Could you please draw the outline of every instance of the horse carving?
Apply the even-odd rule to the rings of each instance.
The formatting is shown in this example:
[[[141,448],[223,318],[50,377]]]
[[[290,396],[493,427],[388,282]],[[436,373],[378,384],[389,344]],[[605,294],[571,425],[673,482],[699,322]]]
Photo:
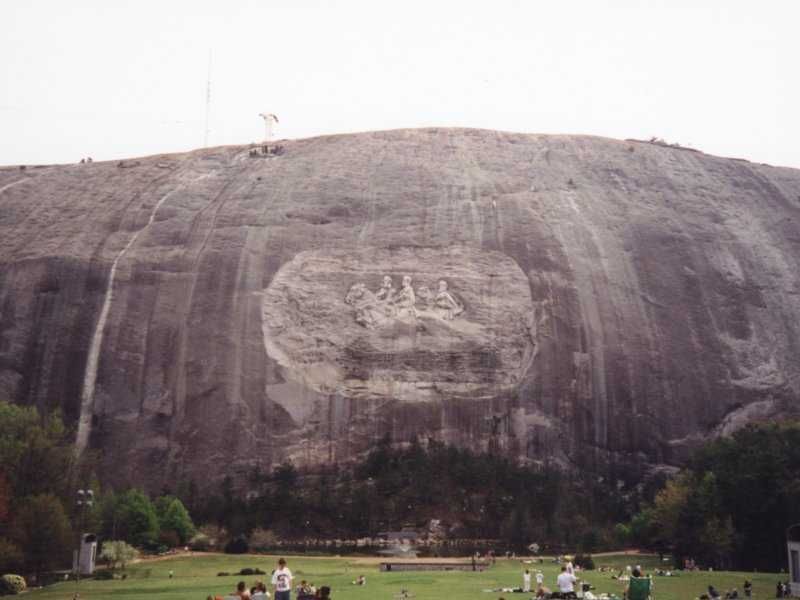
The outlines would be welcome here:
[[[345,303],[353,307],[355,314],[355,322],[370,330],[386,325],[396,320],[407,322],[419,319],[431,319],[439,321],[451,321],[464,312],[464,307],[448,289],[447,283],[443,280],[439,281],[436,295],[426,285],[420,286],[416,293],[411,285],[411,276],[404,276],[402,288],[398,291],[394,289],[390,276],[384,276],[382,285],[376,294],[371,292],[364,283],[356,283],[351,286],[345,298]]]

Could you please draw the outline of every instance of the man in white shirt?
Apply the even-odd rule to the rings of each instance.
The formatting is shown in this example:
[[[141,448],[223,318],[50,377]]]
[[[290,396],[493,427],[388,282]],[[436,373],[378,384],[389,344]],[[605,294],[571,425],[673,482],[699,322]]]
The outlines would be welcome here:
[[[530,572],[527,568],[523,575],[523,592],[531,592],[531,576]]]
[[[559,591],[562,595],[567,594],[574,594],[574,584],[578,581],[574,574],[568,572],[566,566],[562,566],[561,573],[557,578],[557,583]]]
[[[543,573],[541,571],[537,571],[536,574],[536,578],[537,590],[535,591],[539,592],[542,588],[544,579]]]
[[[292,581],[292,573],[286,566],[286,561],[281,557],[278,562],[278,568],[273,573],[271,582],[274,587],[274,600],[290,600]]]

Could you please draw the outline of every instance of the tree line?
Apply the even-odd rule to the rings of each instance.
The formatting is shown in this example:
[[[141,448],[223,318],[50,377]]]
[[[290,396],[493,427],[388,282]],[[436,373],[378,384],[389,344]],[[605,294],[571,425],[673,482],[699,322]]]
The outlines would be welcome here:
[[[728,437],[709,442],[696,452],[686,467],[659,491],[652,503],[646,503],[630,524],[630,534],[635,542],[643,547],[673,554],[678,566],[686,559],[694,559],[697,564],[709,567],[748,570],[778,571],[787,567],[785,536],[788,526],[800,523],[800,422],[778,424],[760,424],[747,426]]]
[[[300,473],[289,463],[266,473],[254,469],[243,482],[225,478],[217,490],[207,490],[201,499],[191,492],[194,486],[185,482],[178,487],[188,493],[187,505],[200,523],[212,523],[226,530],[230,536],[246,538],[254,531],[270,531],[274,539],[288,540],[374,537],[379,532],[412,528],[425,531],[434,519],[441,524],[445,538],[494,540],[507,551],[522,552],[533,542],[557,550],[570,548],[588,552],[618,544],[616,523],[629,521],[649,487],[641,485],[634,472],[620,468],[609,468],[605,476],[577,471],[568,472],[554,466],[522,465],[496,454],[475,452],[432,441],[415,441],[400,448],[385,437],[363,460],[343,468],[330,467],[314,472]]]
[[[69,566],[79,530],[97,532],[102,540],[121,540],[151,551],[192,543],[204,548],[213,537],[221,549],[227,541],[229,550],[266,549],[277,540],[354,539],[409,527],[423,531],[436,521],[441,539],[496,540],[500,548],[522,553],[533,542],[544,550],[592,552],[634,545],[674,555],[679,567],[684,557],[714,568],[776,570],[786,566],[784,532],[789,525],[800,521],[800,423],[750,425],[731,436],[706,443],[674,478],[645,476],[644,467],[608,463],[599,471],[568,470],[548,464],[520,464],[496,454],[475,452],[428,440],[397,446],[387,436],[356,464],[301,472],[288,463],[266,472],[255,469],[240,481],[226,476],[215,489],[202,489],[186,478],[152,498],[141,489],[105,489],[75,457],[70,433],[57,413],[41,415],[36,409],[0,401],[0,573],[17,572],[35,573]],[[94,491],[95,503],[82,514],[75,502],[76,480]],[[202,525],[206,535],[199,535],[195,522]]]

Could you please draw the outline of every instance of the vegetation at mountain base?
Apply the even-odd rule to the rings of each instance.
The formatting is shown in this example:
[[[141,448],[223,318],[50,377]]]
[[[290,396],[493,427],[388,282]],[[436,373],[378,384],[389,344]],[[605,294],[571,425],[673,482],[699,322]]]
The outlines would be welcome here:
[[[355,539],[407,528],[428,532],[444,544],[427,551],[447,553],[447,540],[474,541],[476,547],[521,553],[534,541],[543,551],[588,553],[632,545],[672,554],[679,564],[687,557],[706,567],[769,570],[785,568],[785,527],[800,520],[800,423],[754,425],[704,445],[675,477],[647,477],[635,468],[607,464],[602,473],[573,472],[549,465],[521,465],[494,453],[478,453],[432,441],[395,446],[387,437],[357,464],[303,473],[287,462],[266,474],[256,470],[238,480],[227,476],[216,491],[200,493],[195,482],[178,480],[174,490],[164,490],[153,499],[143,489],[104,490],[91,474],[91,464],[79,464],[73,452],[70,433],[58,416],[0,401],[0,543],[0,572],[40,573],[69,566],[78,531],[96,531],[101,542],[101,555],[113,565],[129,562],[129,554],[113,552],[113,544],[124,544],[152,552],[184,544],[198,550],[225,549],[231,554],[293,547],[308,549],[312,540]],[[81,512],[75,502],[76,480],[95,491],[95,503]],[[469,551],[463,544],[451,552]]]
[[[76,459],[72,443],[72,435],[57,412],[42,414],[32,407],[23,407],[0,400],[0,533],[0,574],[15,572],[38,575],[51,570],[69,568],[72,552],[77,547],[78,531],[97,531],[101,540],[119,540],[153,550],[166,547],[163,542],[185,543],[196,530],[188,512],[180,500],[172,496],[160,496],[153,502],[143,490],[133,489],[120,491],[104,490],[91,474],[91,457],[81,462]],[[78,487],[93,490],[95,500],[92,506],[77,506],[75,492]],[[127,562],[126,554],[113,562]]]
[[[800,423],[749,425],[726,438],[721,438],[703,445],[679,475],[668,482],[651,503],[647,503],[629,524],[633,541],[643,547],[673,553],[679,564],[686,558],[692,558],[699,564],[716,568],[771,570],[786,566],[785,534],[787,527],[800,521]]]

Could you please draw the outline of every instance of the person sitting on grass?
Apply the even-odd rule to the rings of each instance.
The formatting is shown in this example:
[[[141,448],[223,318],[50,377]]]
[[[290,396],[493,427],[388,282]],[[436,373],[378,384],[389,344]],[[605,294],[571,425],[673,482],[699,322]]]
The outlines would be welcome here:
[[[263,581],[257,581],[255,585],[250,589],[251,598],[269,598],[270,595]]]
[[[316,597],[315,595],[316,600],[330,600],[331,596],[330,597],[331,589],[329,586],[322,586],[317,590]]]
[[[263,590],[260,588],[264,585],[261,581],[257,581],[250,589],[251,596],[254,594],[262,591],[266,591],[266,588]]]
[[[240,581],[237,585],[236,591],[232,594],[244,600],[250,600],[251,595],[248,589],[247,591],[246,585],[244,581]]]
[[[628,600],[648,600],[651,596],[652,579],[644,576],[638,565],[632,571],[624,590],[624,597]]]
[[[311,589],[306,580],[301,580],[300,584],[297,589],[297,600],[310,600],[314,597],[311,591]]]

